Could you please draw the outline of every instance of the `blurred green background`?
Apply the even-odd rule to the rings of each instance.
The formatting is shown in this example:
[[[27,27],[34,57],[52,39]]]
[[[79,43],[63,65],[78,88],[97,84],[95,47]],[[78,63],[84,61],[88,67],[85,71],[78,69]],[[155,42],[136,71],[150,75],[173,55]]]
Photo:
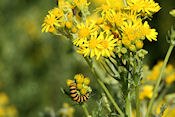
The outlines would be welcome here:
[[[56,0],[0,0],[0,69],[0,81],[2,81],[2,89],[9,96],[11,104],[15,105],[18,110],[19,117],[37,117],[46,107],[50,107],[57,111],[62,106],[63,102],[70,102],[69,98],[62,94],[60,88],[65,87],[66,79],[71,79],[77,73],[82,73],[90,77],[91,76],[88,67],[82,57],[73,51],[72,47],[70,42],[61,37],[57,37],[52,35],[48,33],[41,33],[41,26],[44,17],[47,13],[47,11],[55,7],[56,7]],[[156,0],[156,2],[159,2],[162,9],[156,14],[150,23],[152,27],[156,28],[159,33],[158,40],[157,42],[151,42],[145,41],[145,47],[149,52],[145,59],[145,61],[150,67],[154,65],[158,60],[162,60],[167,52],[168,46],[165,39],[167,32],[174,23],[175,25],[175,19],[169,15],[169,11],[175,7],[175,0]],[[95,80],[91,79],[93,83],[91,85],[96,93],[89,102],[88,100],[88,105],[93,105],[95,98],[98,99],[99,97],[98,91],[96,91],[98,86]],[[175,49],[169,61],[175,65]],[[79,107],[75,105],[77,115],[81,114]]]

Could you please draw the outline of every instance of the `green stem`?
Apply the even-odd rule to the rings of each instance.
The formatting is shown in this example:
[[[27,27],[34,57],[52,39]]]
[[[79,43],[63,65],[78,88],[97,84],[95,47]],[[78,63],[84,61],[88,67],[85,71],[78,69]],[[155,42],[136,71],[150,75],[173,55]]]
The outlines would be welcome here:
[[[81,105],[83,109],[86,116],[88,117],[89,115],[88,111],[86,107],[85,103]]]
[[[125,100],[126,102],[126,114],[129,116],[127,117],[132,117],[131,106],[130,93],[128,91],[128,94]]]
[[[119,112],[119,114],[123,116],[124,115],[120,108],[119,107],[116,103],[114,99],[113,98],[104,84],[101,80],[97,73],[96,72],[94,68],[90,62],[86,57],[85,59],[86,61],[91,69],[91,70],[95,77],[97,81],[104,91],[113,105],[114,105],[115,109]]]
[[[140,117],[140,106],[139,93],[139,86],[138,84],[135,88],[135,92],[136,100],[136,117]]]
[[[145,117],[149,117],[149,114],[150,112],[154,101],[158,90],[158,86],[159,86],[162,76],[162,75],[164,72],[165,68],[170,56],[172,51],[174,47],[175,46],[171,45],[170,46],[167,53],[165,58],[164,61],[163,65],[160,72],[159,76],[156,82],[155,89],[154,87],[153,95],[149,103],[147,112]]]

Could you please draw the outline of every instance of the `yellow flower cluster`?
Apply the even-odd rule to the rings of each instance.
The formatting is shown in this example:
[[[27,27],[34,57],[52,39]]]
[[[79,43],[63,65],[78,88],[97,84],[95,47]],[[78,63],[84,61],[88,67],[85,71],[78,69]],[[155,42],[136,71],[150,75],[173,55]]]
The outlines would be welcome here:
[[[64,117],[73,117],[74,111],[75,111],[73,107],[71,107],[68,103],[64,103],[63,106],[64,107],[59,110],[60,115],[62,115]]]
[[[78,51],[76,51],[84,56],[87,56],[91,58],[95,57],[97,60],[101,57],[109,57],[117,55],[119,56],[128,52],[133,53],[138,51],[143,48],[143,41],[146,37],[150,41],[154,40],[156,42],[158,34],[155,29],[151,29],[147,21],[145,21],[146,18],[151,16],[160,10],[160,6],[152,0],[128,0],[125,2],[120,0],[120,6],[114,7],[111,0],[106,0],[105,4],[103,4],[98,8],[96,8],[95,13],[91,14],[89,13],[88,8],[90,3],[87,3],[87,0],[74,0],[71,2],[66,2],[63,0],[59,0],[59,4],[58,8],[55,8],[49,11],[49,15],[46,16],[44,22],[42,32],[52,32],[56,29],[56,33],[60,32],[63,35],[67,35],[68,38],[73,38],[73,44],[78,47]],[[125,49],[125,53],[121,51]],[[92,17],[97,16],[94,18]]]
[[[9,99],[7,95],[3,92],[0,92],[0,117],[17,117],[18,113],[17,115],[17,111],[16,107],[12,106],[14,105],[9,105]]]
[[[90,79],[88,77],[84,77],[84,75],[82,74],[77,74],[74,76],[74,80],[67,80],[67,86],[70,86],[72,82],[73,83],[76,83],[77,92],[82,95],[84,95],[92,91],[93,90],[89,87]]]
[[[175,68],[172,66],[174,65],[168,64],[165,70],[164,76],[163,76],[166,83],[169,84],[173,83],[175,80]],[[161,61],[159,62],[158,63],[158,64],[154,66],[152,70],[151,69],[151,74],[146,77],[147,80],[153,80],[153,81],[157,80],[159,73],[160,75],[160,70],[163,64],[163,62]]]

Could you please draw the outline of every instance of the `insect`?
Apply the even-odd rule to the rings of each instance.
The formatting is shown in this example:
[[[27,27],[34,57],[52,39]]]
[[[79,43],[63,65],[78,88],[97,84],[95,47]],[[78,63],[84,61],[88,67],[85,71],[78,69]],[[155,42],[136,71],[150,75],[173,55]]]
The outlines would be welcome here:
[[[76,83],[71,83],[69,88],[70,94],[70,96],[73,98],[71,99],[77,102],[80,103],[87,101],[89,97],[89,93],[87,93],[84,95],[78,94],[77,91]]]

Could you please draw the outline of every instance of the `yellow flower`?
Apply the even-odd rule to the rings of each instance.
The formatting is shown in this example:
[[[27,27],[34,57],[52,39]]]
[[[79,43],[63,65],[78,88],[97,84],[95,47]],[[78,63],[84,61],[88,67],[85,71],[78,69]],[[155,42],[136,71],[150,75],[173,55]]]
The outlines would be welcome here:
[[[84,78],[83,74],[77,74],[73,77],[76,79],[76,83],[82,83],[84,79]]]
[[[102,6],[96,9],[96,12],[101,12],[102,17],[103,19],[107,19],[107,16],[116,11],[112,10],[110,6],[106,4],[103,4]]]
[[[80,50],[78,51],[79,53],[84,55],[85,56],[90,55],[91,58],[95,56],[96,56],[97,61],[100,57],[101,56],[110,57],[113,52],[114,48],[117,44],[115,43],[119,40],[118,39],[114,39],[114,35],[110,35],[110,31],[103,31],[105,32],[101,32],[99,36],[97,32],[96,32],[92,34],[91,33],[91,38],[87,43],[83,44],[83,47],[78,49]]]
[[[69,9],[72,9],[73,7],[67,0],[65,3],[65,0],[58,0],[58,7],[63,10],[66,11]]]
[[[62,116],[71,117],[73,117],[74,112],[74,108],[69,105],[68,103],[64,103],[63,106],[64,107],[60,109],[59,112]]]
[[[83,95],[85,95],[87,92],[88,91],[84,88],[80,90],[80,93]]]
[[[64,14],[62,10],[58,8],[55,8],[49,11],[48,12],[48,13],[53,15],[57,18],[59,18],[63,16]]]
[[[138,39],[135,43],[137,48],[139,49],[143,48],[143,41],[139,40]]]
[[[68,21],[67,20],[66,24],[65,24],[68,29],[72,28],[72,22]]]
[[[123,25],[124,21],[126,18],[124,18],[123,13],[120,12],[120,11],[116,13],[117,12],[113,11],[111,13],[107,15],[107,20],[108,18],[109,22],[113,23],[120,27],[121,26]]]
[[[83,85],[80,83],[77,84],[77,89],[82,89]]]
[[[127,2],[129,6],[130,7],[126,8],[137,12],[139,13],[140,11],[144,16],[147,15],[151,16],[152,14],[158,12],[160,9],[160,7],[158,3],[156,3],[152,0],[128,0],[128,2]]]
[[[88,78],[84,78],[84,83],[85,85],[89,85],[90,81],[90,79]]]
[[[6,94],[4,93],[0,93],[0,105],[4,105],[8,104],[9,100]]]
[[[126,45],[124,46],[129,46],[131,42],[129,39],[128,40],[126,36],[125,35],[122,39],[122,44]]]
[[[169,75],[165,78],[166,83],[169,84],[173,83],[175,80],[175,73],[173,73]]]
[[[99,56],[99,51],[98,46],[100,42],[101,41],[97,38],[97,34],[99,33],[96,32],[94,33],[92,33],[91,36],[90,40],[84,44],[83,43],[83,47],[79,48],[79,50],[77,52],[84,55],[85,56],[90,55],[91,59],[93,56]]]
[[[146,85],[143,87],[143,91],[141,92],[140,93],[139,97],[140,99],[144,99],[145,97],[150,98],[152,97],[153,93],[153,86],[151,85]]]
[[[49,15],[47,15],[44,20],[44,23],[42,25],[43,29],[42,27],[42,32],[45,32],[43,31],[48,32],[53,32],[53,31],[55,28],[55,26],[60,26],[58,23],[58,21],[56,17],[54,16],[56,15],[51,14]]]
[[[13,117],[17,116],[18,113],[16,107],[12,106],[9,106],[7,109],[7,113],[9,117]]]
[[[74,33],[78,32],[77,31],[77,28],[75,27],[74,27],[70,30]]]
[[[157,41],[157,36],[158,34],[155,29],[151,29],[150,26],[149,26],[147,21],[145,21],[143,27],[142,28],[142,32],[146,37],[149,41],[153,41],[151,40]]]
[[[155,81],[157,79],[160,72],[161,66],[162,68],[163,62],[161,61],[159,62],[158,63],[158,64],[154,66],[151,72],[151,74],[146,77],[147,80],[151,80]]]
[[[6,113],[4,108],[2,107],[0,107],[0,117],[5,117],[6,114],[4,113]]]
[[[99,44],[99,48],[101,52],[102,53],[98,55],[103,56],[105,56],[110,57],[113,52],[114,48],[117,44],[118,39],[114,39],[114,35],[110,35],[110,31],[109,30],[104,32],[106,33],[105,37],[103,33],[100,34],[98,38],[99,38],[100,42]],[[99,58],[98,56],[97,59]]]
[[[107,4],[111,6],[109,7],[116,9],[120,9],[124,7],[124,4],[123,0],[93,0],[94,4],[100,6],[104,4]],[[113,4],[114,3],[116,4]]]
[[[83,23],[77,25],[78,31],[78,38],[75,40],[73,42],[74,45],[79,46],[80,45],[81,46],[85,41],[86,43],[87,39],[90,35],[92,33],[97,30],[97,27],[96,27],[94,22],[93,21],[90,25],[90,22],[86,22],[85,24]]]
[[[133,25],[133,22],[129,21],[131,22],[124,22],[122,26],[121,27],[122,33],[123,31],[123,36],[127,36],[126,37],[128,40],[133,41],[136,39],[137,35],[135,33],[138,31],[136,30],[138,26],[135,22]]]
[[[74,5],[80,7],[78,6],[84,5],[89,6],[90,2],[88,3],[87,4],[87,0],[74,0]]]
[[[168,75],[172,72],[173,72],[174,69],[173,66],[174,65],[168,64],[165,70],[166,75]]]
[[[73,83],[73,80],[67,80],[67,86],[70,86],[71,83]]]

